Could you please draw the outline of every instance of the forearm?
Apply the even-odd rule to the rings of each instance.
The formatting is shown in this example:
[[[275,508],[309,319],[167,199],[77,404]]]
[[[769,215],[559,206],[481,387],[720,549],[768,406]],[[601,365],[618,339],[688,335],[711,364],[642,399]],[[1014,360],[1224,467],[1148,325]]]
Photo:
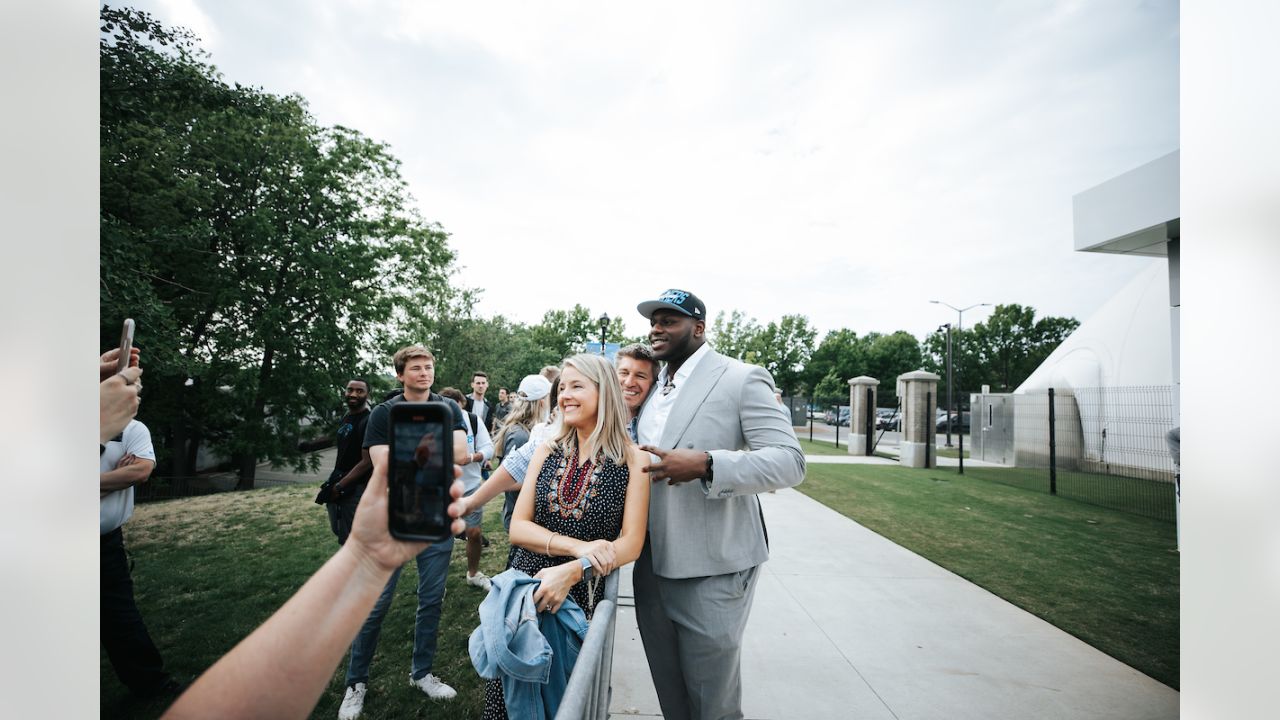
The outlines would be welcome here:
[[[143,462],[118,468],[100,474],[100,491],[106,493],[125,489],[146,481],[150,475],[152,467],[150,463]]]
[[[530,551],[555,557],[577,557],[586,543],[577,539],[553,532],[529,520],[513,518],[509,534],[510,543]]]
[[[466,499],[470,507],[481,507],[498,495],[504,492],[518,489],[520,486],[504,467],[500,467],[487,480],[482,483],[476,491]]]
[[[366,455],[347,473],[337,482],[337,486],[342,487],[352,484],[362,479],[367,479],[372,467],[372,463]]]
[[[283,607],[201,676],[166,713],[165,717],[305,717],[310,713],[389,578],[390,572],[360,559],[350,544],[339,550]]]

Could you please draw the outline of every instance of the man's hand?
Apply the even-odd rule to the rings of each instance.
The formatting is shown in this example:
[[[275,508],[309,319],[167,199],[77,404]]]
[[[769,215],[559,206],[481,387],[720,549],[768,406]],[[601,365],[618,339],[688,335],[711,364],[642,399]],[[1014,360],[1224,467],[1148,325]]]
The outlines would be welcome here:
[[[670,486],[705,477],[707,468],[707,455],[705,451],[690,449],[679,449],[665,450],[649,445],[640,445],[641,449],[659,457],[658,462],[650,464],[646,469],[654,483],[665,479]]]
[[[136,414],[139,403],[139,397],[141,368],[131,367],[120,373],[109,377],[100,384],[100,442],[104,443],[121,433]]]
[[[117,373],[119,354],[119,348],[113,348],[100,356],[100,382],[104,381]],[[127,367],[139,367],[140,353],[139,349],[131,346],[129,360]]]
[[[128,453],[118,461],[115,467],[117,469],[134,464],[140,460],[133,453]]]
[[[355,551],[363,563],[368,563],[372,570],[386,572],[399,567],[427,547],[428,543],[400,541],[390,536],[388,528],[388,490],[386,474],[386,446],[377,446],[371,449],[371,456],[377,451],[381,457],[374,456],[374,470],[359,504],[354,518],[351,532],[346,546]],[[453,519],[450,535],[461,534],[465,528],[465,521],[461,520],[460,507],[458,501],[465,489],[460,479],[462,471],[456,463],[453,467],[454,481],[449,490],[453,500],[448,509],[448,515]]]

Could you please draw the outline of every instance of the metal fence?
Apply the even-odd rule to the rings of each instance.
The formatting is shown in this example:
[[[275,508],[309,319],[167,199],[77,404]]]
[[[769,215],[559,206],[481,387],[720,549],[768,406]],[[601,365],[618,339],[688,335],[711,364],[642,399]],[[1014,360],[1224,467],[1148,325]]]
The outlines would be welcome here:
[[[608,717],[611,694],[611,675],[617,611],[619,572],[615,571],[605,578],[604,598],[596,604],[587,634],[566,687],[563,699],[555,716],[555,720],[604,720]]]
[[[966,466],[964,474],[1012,485],[1045,491],[1060,496],[1167,521],[1175,521],[1175,467],[1164,437],[1175,424],[1170,386],[1050,389],[1046,392],[1019,394],[966,394],[972,403],[973,435],[968,443],[972,459],[999,464],[1004,467]]]

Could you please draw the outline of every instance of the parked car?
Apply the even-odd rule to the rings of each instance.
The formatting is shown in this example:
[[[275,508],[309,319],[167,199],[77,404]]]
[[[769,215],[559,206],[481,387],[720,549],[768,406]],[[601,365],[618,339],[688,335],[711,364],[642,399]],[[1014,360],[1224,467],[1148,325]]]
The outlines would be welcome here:
[[[840,426],[849,426],[850,422],[850,408],[846,406],[840,408],[838,416],[838,420],[837,424]]]
[[[896,409],[888,408],[877,408],[876,429],[882,429],[895,431],[899,429],[900,418]]]
[[[968,433],[970,429],[970,411],[965,411],[962,413],[955,413],[951,428],[952,432]],[[946,411],[941,411],[936,424],[936,431],[939,433],[946,433],[948,428]]]

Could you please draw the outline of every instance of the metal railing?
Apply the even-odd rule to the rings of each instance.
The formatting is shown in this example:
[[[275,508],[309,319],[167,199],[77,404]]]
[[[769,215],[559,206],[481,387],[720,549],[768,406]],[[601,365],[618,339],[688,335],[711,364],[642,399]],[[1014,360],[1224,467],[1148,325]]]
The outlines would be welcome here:
[[[604,720],[608,717],[611,694],[611,678],[617,609],[618,589],[620,572],[616,570],[605,578],[604,598],[596,604],[587,634],[570,677],[561,703],[554,720]]]

